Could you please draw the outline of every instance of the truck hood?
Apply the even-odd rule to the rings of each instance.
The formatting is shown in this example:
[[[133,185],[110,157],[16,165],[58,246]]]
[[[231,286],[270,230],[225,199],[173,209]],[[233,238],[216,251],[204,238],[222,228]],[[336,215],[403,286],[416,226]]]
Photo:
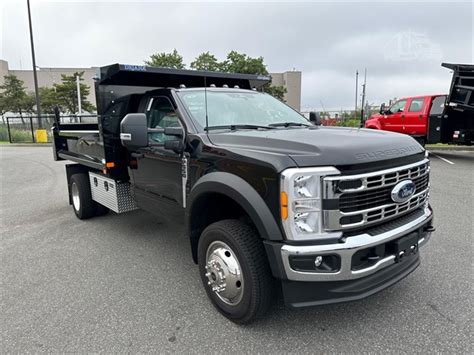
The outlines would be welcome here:
[[[360,164],[399,158],[420,153],[425,150],[412,138],[406,135],[384,131],[354,128],[332,127],[319,127],[315,126],[308,128],[297,128],[266,130],[245,130],[230,132],[209,134],[209,138],[213,144],[232,150],[239,150],[241,155],[244,151],[255,153],[278,155],[286,155],[292,159],[296,165],[301,167],[330,165],[337,166]]]

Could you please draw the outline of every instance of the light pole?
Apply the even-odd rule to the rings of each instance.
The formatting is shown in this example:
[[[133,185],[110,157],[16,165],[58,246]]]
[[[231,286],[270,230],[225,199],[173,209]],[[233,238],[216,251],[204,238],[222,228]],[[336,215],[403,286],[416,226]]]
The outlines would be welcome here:
[[[364,109],[366,90],[366,85],[367,69],[365,69],[364,74],[364,80],[362,96],[361,111],[361,118],[360,127],[362,128],[364,124]]]
[[[42,121],[41,114],[40,101],[38,88],[38,84],[36,68],[36,64],[34,47],[33,34],[31,15],[30,6],[30,2],[31,1],[27,0],[28,20],[29,20],[30,40],[31,44],[32,62],[33,66],[34,84],[35,92],[36,104],[38,119],[38,125],[41,129],[42,127]]]
[[[355,94],[355,107],[354,116],[356,119],[357,115],[358,93],[358,76],[359,74],[357,69],[356,72],[356,77]]]
[[[77,94],[78,106],[78,115],[80,116],[82,113],[81,101],[80,84],[80,79],[79,75],[76,75]]]

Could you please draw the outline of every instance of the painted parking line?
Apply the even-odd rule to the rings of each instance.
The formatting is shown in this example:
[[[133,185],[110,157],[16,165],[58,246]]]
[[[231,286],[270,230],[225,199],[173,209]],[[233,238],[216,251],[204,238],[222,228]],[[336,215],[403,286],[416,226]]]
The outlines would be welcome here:
[[[450,165],[455,165],[455,163],[451,161],[436,154],[431,152],[430,150],[429,154],[434,156],[441,160],[446,162],[447,163],[452,164]]]

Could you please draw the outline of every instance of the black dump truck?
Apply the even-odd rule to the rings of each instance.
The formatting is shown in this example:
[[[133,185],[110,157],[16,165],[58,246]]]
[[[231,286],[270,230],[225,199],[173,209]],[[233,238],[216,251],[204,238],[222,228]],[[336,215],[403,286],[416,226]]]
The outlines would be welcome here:
[[[53,129],[55,159],[73,161],[66,168],[70,202],[77,217],[83,220],[109,212],[122,213],[140,208],[178,225],[185,223],[193,259],[198,265],[204,287],[211,301],[221,313],[236,323],[246,323],[264,314],[275,299],[282,295],[286,305],[295,308],[356,300],[369,296],[401,280],[417,268],[420,262],[418,248],[427,242],[433,231],[433,212],[428,202],[430,164],[425,150],[409,136],[394,133],[354,128],[321,127],[315,114],[309,120],[283,103],[260,91],[271,78],[263,76],[192,71],[115,64],[101,68],[95,85],[98,115],[97,123],[67,123],[57,115]]]
[[[470,145],[474,144],[474,65],[466,64],[442,63],[442,66],[453,71],[453,75],[449,93],[443,103],[445,109],[436,114],[430,114],[428,122],[427,137],[428,143],[440,143]]]

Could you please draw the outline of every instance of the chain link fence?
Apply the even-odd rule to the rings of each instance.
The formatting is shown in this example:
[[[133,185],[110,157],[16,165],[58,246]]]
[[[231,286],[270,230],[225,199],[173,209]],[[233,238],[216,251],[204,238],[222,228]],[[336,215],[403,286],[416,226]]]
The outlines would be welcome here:
[[[41,115],[41,128],[38,121],[38,116],[16,116],[2,116],[0,123],[0,142],[19,143],[34,143],[38,142],[38,132],[42,129],[47,143],[52,141],[51,128],[54,122],[54,115]],[[97,115],[62,115],[60,119],[62,123],[97,123]]]

